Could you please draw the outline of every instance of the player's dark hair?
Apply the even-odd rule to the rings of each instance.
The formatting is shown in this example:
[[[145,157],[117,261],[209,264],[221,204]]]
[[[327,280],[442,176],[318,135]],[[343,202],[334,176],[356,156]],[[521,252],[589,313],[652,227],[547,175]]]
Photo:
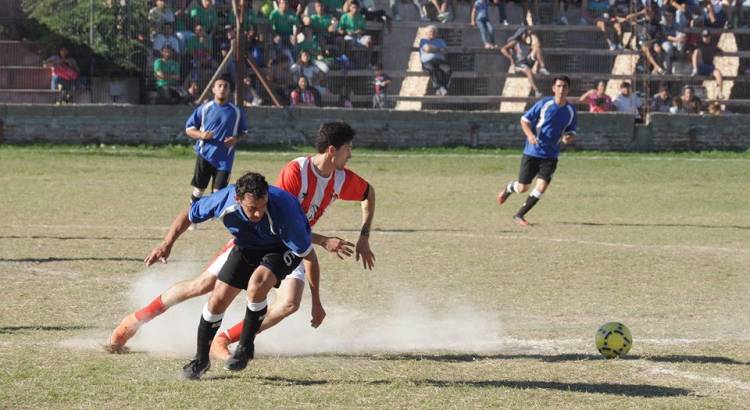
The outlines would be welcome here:
[[[258,173],[248,172],[242,176],[237,180],[235,185],[236,195],[242,198],[247,194],[250,194],[256,198],[262,198],[267,196],[269,186],[264,176]]]
[[[334,148],[339,149],[342,145],[350,143],[353,139],[355,135],[355,131],[350,125],[342,121],[337,122],[328,122],[321,125],[315,143],[318,153],[323,153],[330,146],[334,146]]]
[[[231,75],[226,73],[219,76],[219,77],[214,80],[214,84],[218,81],[224,81],[228,83],[231,92],[232,91],[234,90],[234,83]],[[213,83],[212,86],[213,88]]]
[[[565,75],[558,75],[560,76],[555,76],[553,80],[553,84],[559,80],[564,82],[570,87],[571,82],[569,77]]]

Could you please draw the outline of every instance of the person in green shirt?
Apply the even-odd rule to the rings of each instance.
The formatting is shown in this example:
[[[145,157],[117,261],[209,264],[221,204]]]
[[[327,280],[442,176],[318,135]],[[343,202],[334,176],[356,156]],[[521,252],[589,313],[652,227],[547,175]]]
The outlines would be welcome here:
[[[326,12],[329,14],[336,16],[341,16],[344,12],[343,7],[345,0],[319,0],[324,3]]]
[[[190,16],[194,24],[200,24],[209,33],[214,33],[218,26],[219,19],[217,11],[214,9],[212,0],[201,0],[201,6],[197,7],[193,7],[190,11]]]
[[[153,65],[154,75],[156,79],[156,84],[158,95],[162,102],[173,104],[181,102],[184,91],[180,89],[180,66],[178,62],[172,59],[172,50],[168,45],[161,48],[161,58],[156,59]]]
[[[312,29],[315,35],[329,43],[333,38],[336,32],[337,20],[325,12],[325,5],[319,1],[314,4],[313,8],[314,12],[312,15],[304,17],[303,22],[304,26],[310,26]]]
[[[299,29],[300,21],[298,17],[295,13],[288,9],[288,4],[287,0],[279,0],[279,8],[270,13],[269,19],[271,23],[272,29],[274,35],[273,40],[274,49],[277,55],[285,55],[293,62],[294,58],[292,49],[296,43],[296,36]]]
[[[211,68],[215,66],[212,56],[213,45],[211,39],[206,35],[205,31],[201,25],[197,24],[195,27],[195,36],[187,40],[186,45],[186,54],[190,59],[192,68],[191,73],[191,80],[199,81],[201,68]]]
[[[245,14],[243,25],[243,30],[247,31],[253,26],[257,24],[258,17],[256,13],[253,9],[248,7],[250,5],[246,5]],[[227,15],[226,22],[227,25],[236,26],[236,17],[234,11],[230,10]]]
[[[346,41],[351,41],[364,47],[369,48],[371,45],[371,37],[365,34],[366,25],[365,18],[359,12],[359,4],[353,1],[349,4],[349,8],[347,14],[342,15],[338,28],[341,35],[343,35]]]

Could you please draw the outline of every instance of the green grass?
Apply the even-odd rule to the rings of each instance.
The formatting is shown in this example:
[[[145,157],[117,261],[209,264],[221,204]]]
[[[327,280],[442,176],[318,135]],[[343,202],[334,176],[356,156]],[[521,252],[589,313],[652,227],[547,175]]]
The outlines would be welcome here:
[[[518,174],[519,152],[506,150],[442,149],[390,151],[356,149],[350,165],[377,188],[377,210],[371,243],[377,257],[376,270],[366,273],[356,263],[321,254],[323,299],[329,315],[321,329],[310,331],[307,300],[296,316],[258,338],[258,358],[241,374],[226,374],[217,362],[204,382],[181,382],[176,375],[190,354],[202,300],[173,309],[144,328],[131,355],[111,356],[99,349],[113,327],[146,296],[152,297],[180,278],[194,276],[228,236],[218,223],[208,223],[178,240],[169,265],[145,269],[141,258],[160,241],[173,217],[187,204],[194,157],[188,147],[0,146],[0,206],[5,217],[0,235],[0,408],[192,408],[196,407],[287,408],[582,408],[741,408],[750,400],[750,276],[750,196],[746,194],[750,173],[750,154],[744,152],[641,154],[583,152],[564,155],[551,188],[527,218],[534,224],[529,230],[514,226],[509,218],[524,199],[515,195],[500,209],[493,200],[498,188]],[[595,328],[611,319],[625,322],[634,334],[635,346],[626,360],[601,360],[593,345]],[[239,152],[234,176],[252,168],[273,179],[284,164],[307,148],[276,148]],[[337,201],[315,229],[355,241],[360,218],[359,204]]]

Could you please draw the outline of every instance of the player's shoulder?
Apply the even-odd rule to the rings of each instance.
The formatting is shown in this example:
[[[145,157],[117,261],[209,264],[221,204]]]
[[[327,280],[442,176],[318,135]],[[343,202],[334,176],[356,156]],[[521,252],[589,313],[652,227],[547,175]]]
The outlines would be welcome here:
[[[291,194],[285,190],[279,187],[271,185],[268,191],[268,202],[274,206],[284,209],[289,207],[293,205],[299,205],[297,199]]]

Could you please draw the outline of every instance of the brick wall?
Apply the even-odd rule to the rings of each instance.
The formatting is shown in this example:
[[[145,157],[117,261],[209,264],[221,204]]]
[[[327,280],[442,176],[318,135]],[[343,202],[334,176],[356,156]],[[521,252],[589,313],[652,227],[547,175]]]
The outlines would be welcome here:
[[[386,110],[304,109],[284,109],[260,107],[248,110],[252,138],[244,144],[304,144],[311,142],[320,123],[325,121],[344,120],[353,125],[358,132],[357,145],[385,148],[457,146],[519,148],[524,143],[519,124],[520,115],[513,113],[481,112],[441,112],[431,111],[411,112]],[[0,105],[0,119],[5,122],[4,137],[5,143],[48,143],[165,144],[183,140],[183,124],[193,108],[181,106],[97,105],[52,106],[46,105]],[[581,149],[618,150],[750,149],[750,116],[707,117],[676,115],[654,115],[650,125],[635,127],[631,116],[619,114],[599,114],[579,113],[579,135],[575,146]]]

